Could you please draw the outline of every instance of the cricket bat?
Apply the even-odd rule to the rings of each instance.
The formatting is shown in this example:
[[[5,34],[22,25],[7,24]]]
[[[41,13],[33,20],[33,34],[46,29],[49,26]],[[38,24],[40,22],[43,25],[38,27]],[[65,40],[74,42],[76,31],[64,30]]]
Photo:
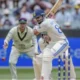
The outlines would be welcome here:
[[[54,6],[53,6],[49,12],[46,16],[47,18],[50,14],[51,13],[55,14],[61,5],[63,1],[64,0],[57,0],[57,1]]]

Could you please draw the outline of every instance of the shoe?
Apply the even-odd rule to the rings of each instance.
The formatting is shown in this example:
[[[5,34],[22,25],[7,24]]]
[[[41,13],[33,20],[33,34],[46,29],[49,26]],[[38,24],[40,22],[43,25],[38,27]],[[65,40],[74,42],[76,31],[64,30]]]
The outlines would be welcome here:
[[[14,80],[18,80],[16,79],[11,79]]]
[[[36,78],[32,79],[35,80],[36,80]],[[51,77],[50,80],[53,80]]]
[[[75,79],[71,78],[73,79],[69,79],[72,80],[77,80]]]
[[[35,80],[36,80],[36,78],[32,79]]]

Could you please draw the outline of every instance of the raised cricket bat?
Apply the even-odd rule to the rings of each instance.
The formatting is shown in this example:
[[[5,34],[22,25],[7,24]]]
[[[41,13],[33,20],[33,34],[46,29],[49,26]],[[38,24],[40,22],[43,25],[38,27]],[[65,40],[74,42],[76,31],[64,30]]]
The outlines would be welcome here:
[[[55,14],[61,5],[63,1],[64,0],[57,0],[57,1],[54,6],[53,6],[49,12],[46,16],[47,17],[51,14],[49,13],[54,13]]]

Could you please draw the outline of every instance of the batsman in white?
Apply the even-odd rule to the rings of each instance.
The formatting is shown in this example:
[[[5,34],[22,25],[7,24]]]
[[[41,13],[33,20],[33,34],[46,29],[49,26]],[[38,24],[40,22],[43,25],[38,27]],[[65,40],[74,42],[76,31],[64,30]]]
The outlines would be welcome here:
[[[35,79],[34,80],[40,80],[40,76],[41,76],[41,67],[42,67],[42,52],[44,49],[49,44],[50,38],[46,33],[42,33],[42,37],[38,40],[38,44],[40,48],[40,52],[37,53],[41,53],[39,55],[36,55],[36,58],[34,57],[33,62],[34,62],[34,72],[35,72]],[[75,80],[76,77],[75,70],[74,70],[74,66],[73,66],[72,59],[70,59],[70,65],[68,65],[68,61],[69,59],[68,59],[68,54],[69,54],[68,49],[65,51],[65,57],[66,57],[65,62],[66,63],[65,66],[66,66],[66,70],[68,72],[68,66],[70,66],[70,71],[69,72],[70,72],[70,76],[69,76],[71,79],[70,80]],[[64,54],[61,54],[61,57],[63,61],[64,61],[63,55],[64,56]],[[53,80],[52,77],[50,76],[50,80]],[[58,56],[53,59],[55,59],[58,58]],[[54,43],[55,46],[55,43]],[[70,71],[71,71],[71,72]]]
[[[67,51],[69,47],[69,45],[68,41],[66,37],[59,27],[59,26],[55,21],[54,19],[46,18],[45,17],[44,11],[42,10],[37,10],[34,12],[34,16],[39,25],[38,24],[39,27],[35,29],[34,30],[34,34],[37,35],[43,32],[46,32],[50,39],[49,44],[47,44],[47,47],[46,45],[42,52],[42,60],[41,75],[40,80],[50,80],[50,78],[52,67],[52,61],[55,57],[56,58],[63,53],[65,52],[69,53]],[[69,80],[76,80],[76,75],[74,69],[73,64],[71,65],[72,69],[71,67],[72,70],[71,71],[72,75],[75,75]],[[67,54],[66,56],[68,56]]]
[[[10,55],[9,59],[10,69],[12,77],[12,80],[17,80],[17,75],[16,66],[15,66],[17,62],[19,57],[22,53],[26,53],[27,55],[33,59],[33,58],[35,55],[35,48],[34,50],[35,46],[35,37],[33,33],[33,31],[27,24],[27,20],[24,18],[20,18],[19,21],[19,25],[12,28],[9,32],[5,39],[4,44],[4,48],[7,48],[10,40],[12,39],[13,41],[13,43]]]

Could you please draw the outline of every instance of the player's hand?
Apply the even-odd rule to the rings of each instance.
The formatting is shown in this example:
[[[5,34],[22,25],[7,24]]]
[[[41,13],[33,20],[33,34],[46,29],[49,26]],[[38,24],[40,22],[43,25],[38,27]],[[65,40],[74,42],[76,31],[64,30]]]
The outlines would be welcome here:
[[[2,61],[5,61],[7,59],[4,57],[3,56]]]
[[[5,41],[3,47],[5,50],[8,46],[8,45]]]
[[[34,33],[35,35],[39,35],[39,32],[35,29],[34,28]]]
[[[35,53],[35,58],[36,58],[38,54],[39,56],[39,53]]]
[[[35,55],[39,55],[39,53],[35,53]]]
[[[51,12],[48,16],[50,18],[54,19],[55,18],[54,13]]]
[[[8,46],[8,45],[5,41],[3,47],[4,48],[4,52],[3,55],[5,55],[1,58],[3,62],[4,61],[6,60],[6,56],[5,52],[6,54],[6,50]]]
[[[49,43],[51,40],[51,38],[47,35],[43,35],[43,38],[45,42]]]

